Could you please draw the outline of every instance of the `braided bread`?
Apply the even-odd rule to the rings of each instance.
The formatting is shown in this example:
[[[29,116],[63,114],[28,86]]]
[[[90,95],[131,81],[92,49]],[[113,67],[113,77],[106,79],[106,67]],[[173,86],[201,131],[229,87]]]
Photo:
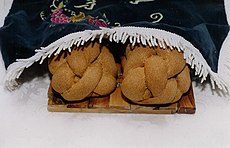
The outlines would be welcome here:
[[[121,89],[124,96],[131,101],[137,104],[147,105],[160,104],[166,104],[175,102],[179,100],[183,94],[187,92],[190,86],[191,82],[189,73],[189,69],[183,57],[183,53],[181,53],[176,50],[155,48],[151,48],[147,46],[137,45],[133,47],[130,45],[128,45],[125,52],[125,56],[122,58],[123,76],[123,80],[121,85]]]
[[[57,92],[61,94],[64,99],[70,101],[78,101],[82,100],[87,97],[93,96],[93,97],[106,95],[110,93],[115,89],[116,85],[117,67],[112,54],[110,53],[109,49],[105,46],[96,42],[89,44],[86,46],[78,48],[74,47],[71,52],[63,52],[56,56],[50,58],[48,66],[49,70],[52,75],[51,84],[52,88]]]

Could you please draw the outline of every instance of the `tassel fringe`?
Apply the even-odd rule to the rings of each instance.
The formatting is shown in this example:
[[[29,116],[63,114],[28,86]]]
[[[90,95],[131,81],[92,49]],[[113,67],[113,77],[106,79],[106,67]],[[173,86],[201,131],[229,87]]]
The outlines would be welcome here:
[[[213,89],[217,86],[217,87],[225,92],[229,92],[229,84],[218,74],[212,71],[211,69],[197,48],[194,47],[190,42],[186,40],[182,37],[176,34],[162,30],[158,29],[147,28],[139,27],[127,27],[113,28],[111,29],[102,27],[101,30],[87,30],[80,32],[73,33],[65,36],[61,38],[47,46],[37,50],[35,55],[27,59],[19,59],[8,67],[6,76],[5,80],[6,86],[9,90],[14,90],[18,85],[17,81],[24,69],[30,67],[34,63],[40,61],[41,65],[45,59],[50,57],[53,55],[58,55],[61,51],[66,50],[70,52],[73,45],[79,46],[84,44],[89,41],[93,41],[98,37],[100,44],[103,38],[108,38],[110,42],[114,42],[121,43],[129,42],[133,45],[139,43],[150,46],[150,47],[159,46],[162,48],[170,47],[173,50],[175,47],[179,52],[183,51],[186,62],[190,65],[192,69],[195,69],[195,74],[201,78],[201,82],[205,81],[209,74],[211,81]],[[226,57],[228,62],[224,64],[227,65],[223,68],[222,67],[222,71],[228,70],[230,73],[230,68],[226,66],[230,64],[230,59]]]

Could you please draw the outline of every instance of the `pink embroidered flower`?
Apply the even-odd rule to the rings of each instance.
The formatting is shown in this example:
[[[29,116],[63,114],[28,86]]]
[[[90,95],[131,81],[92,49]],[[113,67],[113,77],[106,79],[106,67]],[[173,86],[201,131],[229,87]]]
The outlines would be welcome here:
[[[54,24],[60,24],[69,23],[70,22],[70,18],[61,12],[63,12],[63,9],[58,9],[56,10],[55,10],[51,16],[51,22]]]
[[[88,21],[89,23],[95,25],[99,27],[108,27],[107,23],[103,20],[101,19],[94,18],[90,18]]]

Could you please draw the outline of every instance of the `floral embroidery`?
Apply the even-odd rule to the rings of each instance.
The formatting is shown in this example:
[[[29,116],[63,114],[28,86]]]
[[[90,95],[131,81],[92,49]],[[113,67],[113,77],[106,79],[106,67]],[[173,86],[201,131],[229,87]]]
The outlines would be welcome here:
[[[89,23],[99,27],[108,27],[107,23],[103,20],[102,19],[94,18],[90,18],[88,21]]]
[[[69,17],[62,13],[63,11],[63,9],[56,9],[51,16],[51,22],[54,24],[60,24],[69,23],[71,21]]]
[[[85,13],[78,10],[79,8],[75,6],[73,7],[78,8],[73,10],[72,10],[66,6],[68,1],[66,0],[53,0],[51,6],[50,4],[50,9],[46,12],[47,11],[42,11],[40,14],[42,20],[46,21],[50,21],[53,25],[60,24],[74,23],[77,22],[86,21],[90,24],[100,27],[108,27],[109,22],[97,17],[93,17],[85,14]],[[87,0],[87,2],[86,4],[88,9],[88,5],[92,5],[92,9],[96,4],[96,0]],[[86,9],[85,6],[84,9]],[[78,7],[80,7],[81,5]]]
[[[78,22],[86,20],[92,17],[90,16],[86,16],[83,12],[75,11],[71,10],[66,8],[66,2],[68,1],[57,0],[53,0],[52,5],[50,5],[50,12],[47,13],[47,12],[42,11],[40,15],[42,19],[42,20],[46,21],[45,20],[49,21],[53,24],[62,24]]]
[[[70,17],[71,22],[77,22],[84,21],[84,20],[92,18],[91,16],[84,16],[86,15],[82,12],[78,12],[80,13],[78,15],[74,15]]]

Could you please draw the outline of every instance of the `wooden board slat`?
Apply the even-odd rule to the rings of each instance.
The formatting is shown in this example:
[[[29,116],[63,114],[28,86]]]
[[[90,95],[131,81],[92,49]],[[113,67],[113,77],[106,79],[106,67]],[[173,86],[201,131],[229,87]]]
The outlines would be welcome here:
[[[125,101],[123,95],[122,97],[121,89],[119,87],[114,91],[115,92],[111,94],[110,97],[109,107],[112,108],[123,109],[130,110],[130,106],[131,107],[129,103]]]
[[[177,113],[188,114],[194,114],[195,112],[195,99],[194,101],[192,86],[191,87],[188,93],[183,96],[179,102],[167,105],[149,106],[142,106],[133,104],[125,101],[123,96],[119,87],[110,95],[105,97],[99,98],[89,98],[83,101],[79,102],[68,102],[63,100],[62,98],[55,96],[51,87],[49,88],[48,95],[49,100],[48,101],[48,110],[52,112],[77,112],[96,113],[94,112],[101,113],[125,113],[158,114],[173,114]]]
[[[183,96],[182,97],[178,103],[178,111],[177,111],[178,113],[189,114],[194,114],[196,110],[195,103],[195,101],[193,91],[192,84],[191,86],[188,93]]]
[[[166,106],[161,106],[160,105],[159,110],[169,110],[173,113],[176,113],[178,109],[178,103],[174,103]]]
[[[88,108],[89,104],[89,100],[85,100],[87,101],[79,102],[75,102],[69,103],[67,104],[67,108]]]
[[[109,96],[101,98],[90,98],[89,105],[88,107],[91,108],[109,108],[109,104],[110,100]]]
[[[142,113],[150,113],[154,111],[160,111],[159,108],[160,107],[147,106],[143,106],[139,105],[131,104],[131,110],[134,112],[142,111]]]

